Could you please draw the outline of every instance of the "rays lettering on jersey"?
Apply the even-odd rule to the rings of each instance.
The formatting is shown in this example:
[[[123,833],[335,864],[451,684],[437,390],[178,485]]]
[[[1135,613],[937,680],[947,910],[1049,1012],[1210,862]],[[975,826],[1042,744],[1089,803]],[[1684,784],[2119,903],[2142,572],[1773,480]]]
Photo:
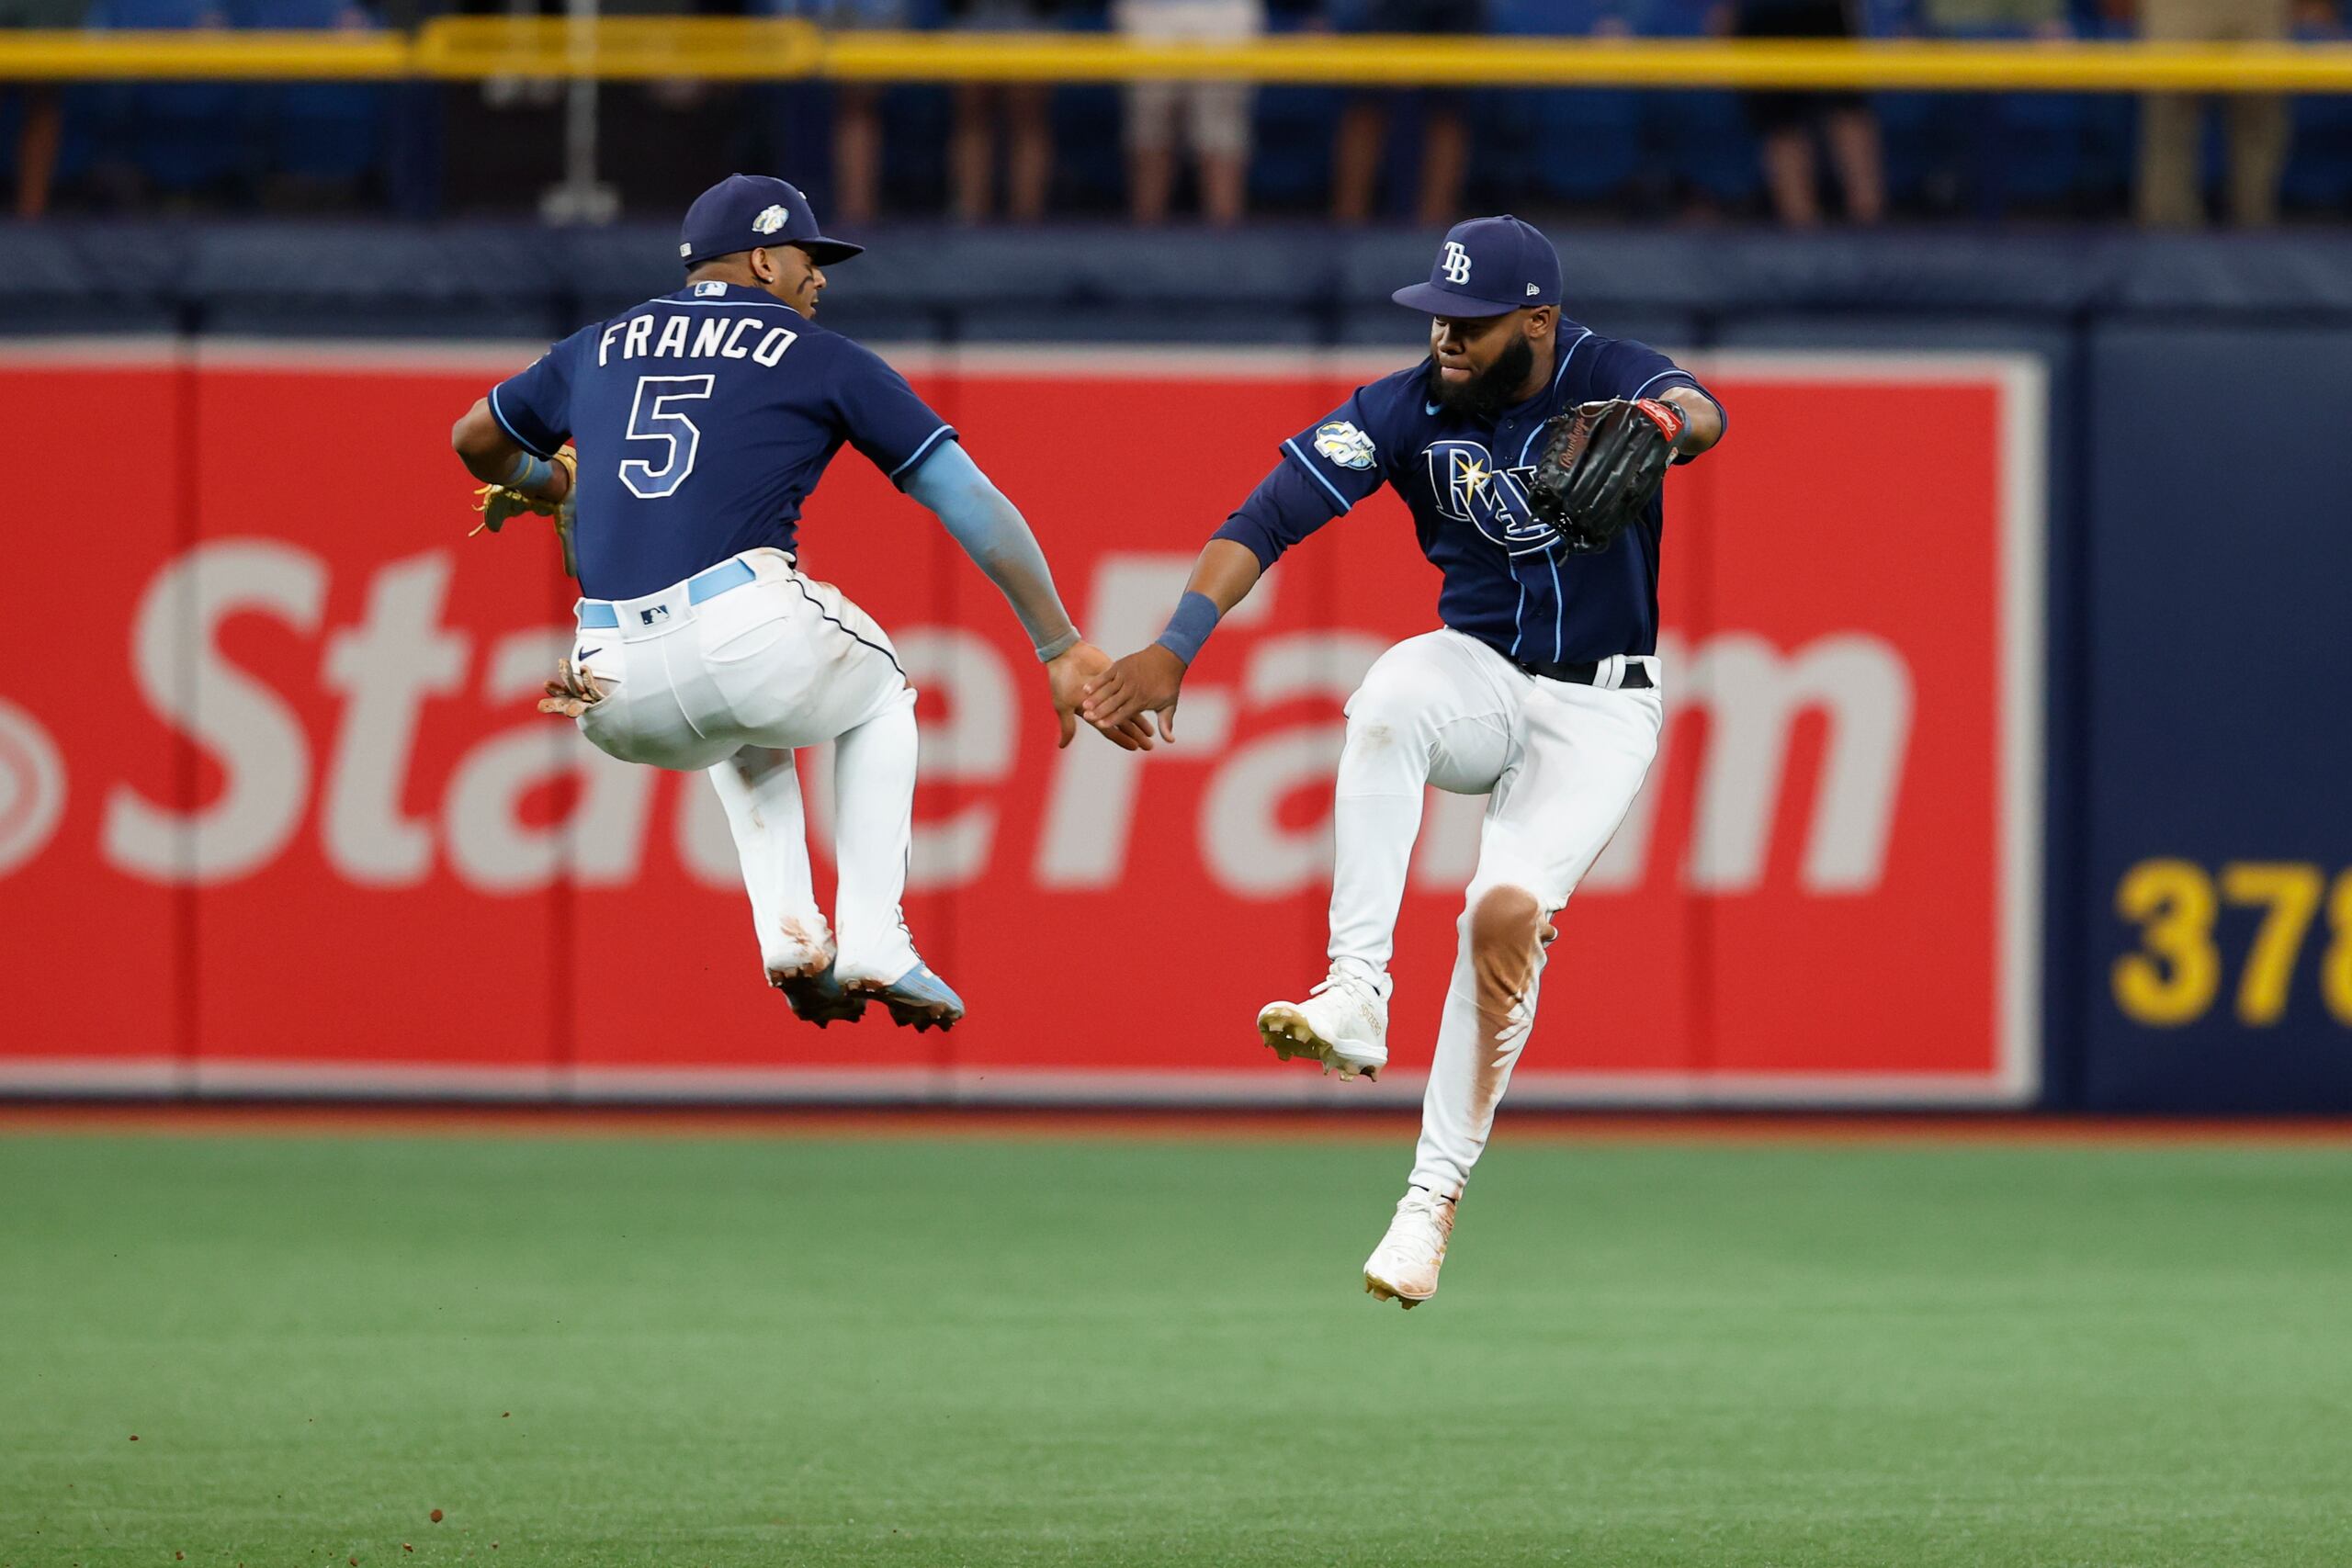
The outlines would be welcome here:
[[[1514,556],[1547,549],[1557,536],[1555,528],[1534,518],[1529,505],[1526,483],[1534,468],[1505,468],[1497,465],[1485,445],[1471,440],[1447,439],[1431,443],[1425,450],[1430,490],[1438,512],[1447,518],[1474,525],[1483,536]]]
[[[774,367],[799,334],[788,328],[770,324],[772,319],[747,313],[741,316],[670,314],[662,318],[659,339],[655,340],[655,317],[650,313],[617,320],[606,326],[598,341],[597,365],[607,364],[616,345],[622,360],[648,357],[748,359],[766,367]]]

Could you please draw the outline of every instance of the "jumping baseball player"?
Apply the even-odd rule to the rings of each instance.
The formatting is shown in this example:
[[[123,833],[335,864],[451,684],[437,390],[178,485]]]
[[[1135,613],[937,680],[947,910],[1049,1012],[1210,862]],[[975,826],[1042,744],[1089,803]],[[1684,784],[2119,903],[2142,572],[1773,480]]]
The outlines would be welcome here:
[[[1150,714],[1170,740],[1182,676],[1216,625],[1284,551],[1387,484],[1409,505],[1421,551],[1442,573],[1437,629],[1389,648],[1351,698],[1337,780],[1329,976],[1302,1001],[1271,1002],[1258,1016],[1262,1042],[1283,1059],[1308,1055],[1349,1078],[1384,1067],[1393,936],[1427,787],[1489,796],[1425,1100],[1422,1132],[1409,1188],[1363,1271],[1367,1291],[1410,1307],[1434,1294],[1459,1199],[1532,1025],[1551,921],[1626,814],[1656,750],[1661,725],[1657,593],[1665,470],[1713,446],[1725,429],[1723,409],[1694,378],[1644,344],[1605,337],[1560,316],[1562,276],[1556,251],[1534,227],[1509,216],[1464,221],[1448,233],[1428,280],[1393,297],[1431,318],[1429,357],[1361,389],[1325,419],[1283,443],[1276,468],[1212,537],[1163,636],[1089,683],[1085,716],[1114,727]]]
[[[707,190],[686,212],[680,243],[685,287],[576,333],[474,404],[454,429],[452,445],[483,488],[484,525],[494,530],[521,510],[553,515],[580,588],[576,642],[541,708],[571,716],[598,748],[622,761],[707,773],[726,810],[750,895],[763,967],[800,1017],[820,1023],[858,1018],[871,997],[900,1024],[951,1026],[964,1003],[919,957],[900,914],[916,772],[915,698],[887,635],[836,588],[802,573],[796,528],[804,500],[845,442],[933,513],[1008,599],[1041,660],[1067,746],[1084,681],[1108,663],[1071,626],[1040,548],[1018,510],[983,476],[951,428],[876,355],[814,322],[828,267],[863,249],[822,235],[803,194],[782,179],[737,175]],[[833,741],[839,892],[831,927],[814,899],[793,749]],[[1148,745],[1142,723],[1111,735],[1131,750]]]

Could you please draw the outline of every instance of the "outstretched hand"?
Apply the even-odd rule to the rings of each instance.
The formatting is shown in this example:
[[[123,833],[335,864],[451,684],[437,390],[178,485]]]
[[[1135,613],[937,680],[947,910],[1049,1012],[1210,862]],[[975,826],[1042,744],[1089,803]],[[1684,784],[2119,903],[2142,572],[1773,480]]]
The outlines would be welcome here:
[[[1139,725],[1148,736],[1156,715],[1159,735],[1173,742],[1172,721],[1186,665],[1176,654],[1156,643],[1115,661],[1086,685],[1081,712],[1089,722],[1104,730]]]
[[[1088,686],[1111,664],[1109,657],[1091,644],[1080,642],[1046,665],[1049,687],[1059,725],[1058,747],[1066,748],[1074,738],[1079,710]],[[1134,716],[1123,723],[1101,724],[1089,716],[1089,721],[1111,741],[1127,750],[1141,751],[1152,748],[1149,722]]]

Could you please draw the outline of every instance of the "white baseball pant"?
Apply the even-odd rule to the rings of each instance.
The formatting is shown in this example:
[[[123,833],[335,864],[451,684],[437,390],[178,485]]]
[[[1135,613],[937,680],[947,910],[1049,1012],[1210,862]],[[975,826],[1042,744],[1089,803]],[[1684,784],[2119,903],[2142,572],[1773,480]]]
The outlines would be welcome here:
[[[1551,921],[1625,817],[1657,751],[1663,715],[1655,657],[1604,660],[1593,686],[1533,677],[1475,637],[1443,629],[1396,644],[1376,661],[1348,703],[1346,738],[1337,779],[1329,954],[1334,963],[1385,975],[1428,785],[1456,794],[1488,794],[1477,863],[1458,924],[1459,942],[1424,1102],[1424,1119],[1411,1184],[1457,1197],[1487,1141],[1495,1113],[1532,1026]],[[1648,689],[1624,689],[1620,683],[1636,664],[1649,674]]]
[[[832,585],[807,579],[782,550],[751,550],[658,593],[625,602],[581,600],[574,660],[590,670],[607,694],[578,721],[587,739],[616,759],[673,769],[707,772],[724,807],[740,857],[763,958],[773,967],[797,945],[821,946],[827,927],[814,896],[794,749],[833,741],[838,882],[834,928],[842,971],[897,976],[916,961],[899,913],[910,846],[917,749],[914,699],[887,634]]]

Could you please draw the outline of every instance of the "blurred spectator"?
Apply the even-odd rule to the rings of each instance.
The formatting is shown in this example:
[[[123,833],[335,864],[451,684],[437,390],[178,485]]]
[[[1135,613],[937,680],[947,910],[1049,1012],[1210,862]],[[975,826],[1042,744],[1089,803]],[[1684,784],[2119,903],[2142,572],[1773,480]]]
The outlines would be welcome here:
[[[1246,202],[1252,88],[1244,82],[1155,80],[1134,83],[1126,93],[1131,215],[1138,224],[1158,224],[1168,217],[1176,174],[1176,122],[1181,112],[1195,160],[1203,216],[1212,224],[1227,227],[1241,220]],[[1259,37],[1267,26],[1263,0],[1114,0],[1113,23],[1125,37],[1141,41],[1232,41]]]
[[[1819,223],[1822,215],[1815,141],[1818,132],[1837,164],[1847,218],[1857,223],[1874,224],[1884,215],[1884,181],[1878,128],[1867,97],[1859,92],[1763,92],[1746,96],[1747,111],[1759,141],[1767,183],[1777,217],[1789,226],[1810,227]],[[1751,39],[1838,39],[1857,37],[1860,31],[1847,0],[1732,0],[1724,20],[1734,37]]]
[[[59,87],[51,84],[27,84],[22,89],[22,118],[17,138],[14,209],[19,219],[36,219],[46,213],[62,136],[62,96]],[[0,28],[69,29],[80,28],[85,18],[87,0],[0,0]]]
[[[870,223],[878,214],[883,144],[882,110],[883,84],[842,81],[834,85],[831,118],[833,154],[833,186],[827,212],[846,226]],[[753,0],[754,14],[802,17],[833,29],[903,29],[912,26],[909,0]]]
[[[1917,12],[1923,30],[1932,36],[1961,37],[2000,37],[2029,36],[2051,39],[2064,39],[2073,33],[2070,0],[1921,0]]]
[[[2203,102],[2191,95],[2154,94],[2143,98],[2136,212],[2143,224],[2190,228],[2205,221],[2202,173]],[[2277,220],[2279,186],[2286,164],[2290,129],[2289,103],[2283,98],[2234,94],[2228,96],[2228,198],[2232,220],[2242,226],[2266,226]],[[2146,39],[2174,42],[2283,41],[2297,11],[2332,22],[2331,7],[2278,0],[2138,0],[2139,34]],[[2133,9],[2132,0],[2109,0],[2110,15],[2126,20]]]
[[[1051,86],[1047,84],[963,82],[955,86],[950,168],[955,215],[963,222],[985,222],[994,209],[998,124],[1003,124],[1008,143],[1005,212],[1017,222],[1035,222],[1043,219],[1051,187],[1053,161],[1050,124]],[[950,27],[974,31],[1022,31],[1052,28],[1059,24],[1057,0],[949,0]]]
[[[275,210],[320,210],[352,207],[381,157],[386,115],[385,90],[370,84],[322,82],[255,84],[243,107],[264,172],[262,195],[265,205]],[[229,23],[239,29],[371,31],[378,26],[373,16],[355,0],[225,0]]]
[[[257,170],[245,118],[254,98],[247,89],[231,81],[138,81],[106,84],[100,102],[107,135],[94,176],[113,205],[188,210],[220,202],[249,202]],[[137,31],[222,29],[232,21],[219,0],[96,0],[85,21],[93,28]]]
[[[1455,220],[1466,168],[1469,141],[1465,92],[1457,88],[1419,90],[1424,122],[1416,220],[1424,227],[1444,228]],[[1402,95],[1368,91],[1351,97],[1343,110],[1335,142],[1333,217],[1341,223],[1363,223],[1371,218],[1392,107]],[[1476,35],[1487,28],[1484,0],[1369,0],[1356,29],[1377,34]]]

